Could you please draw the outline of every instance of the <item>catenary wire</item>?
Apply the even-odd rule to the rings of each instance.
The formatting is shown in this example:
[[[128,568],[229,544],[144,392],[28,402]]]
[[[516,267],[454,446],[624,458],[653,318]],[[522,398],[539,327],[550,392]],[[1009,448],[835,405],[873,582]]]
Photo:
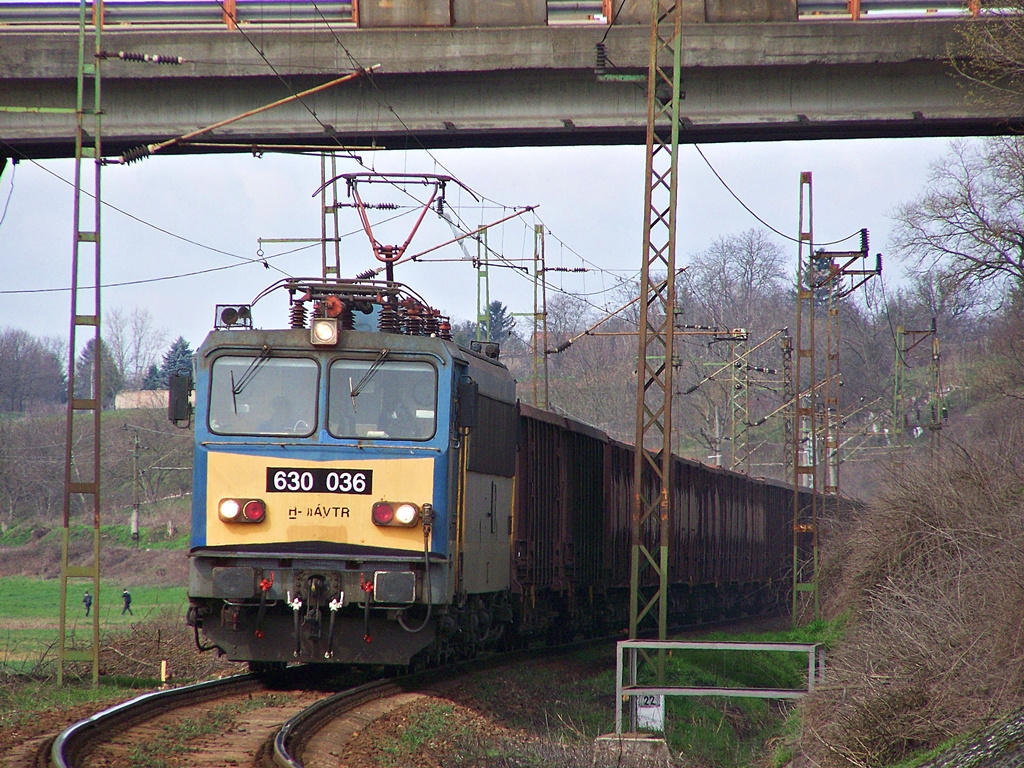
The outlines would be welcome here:
[[[14,184],[15,170],[18,165],[14,164],[11,173],[10,186],[4,206],[2,214],[0,214],[0,226],[2,226],[6,218],[9,206],[14,189]]]
[[[317,246],[318,242],[255,260],[250,260],[244,263],[231,264],[183,273],[135,280],[101,284],[99,288],[110,288],[131,286],[179,279],[217,272],[253,264],[260,264],[271,259],[286,255]],[[71,287],[61,287],[57,288],[0,290],[0,295],[52,293],[70,291]],[[91,289],[97,286],[86,286],[82,289]]]

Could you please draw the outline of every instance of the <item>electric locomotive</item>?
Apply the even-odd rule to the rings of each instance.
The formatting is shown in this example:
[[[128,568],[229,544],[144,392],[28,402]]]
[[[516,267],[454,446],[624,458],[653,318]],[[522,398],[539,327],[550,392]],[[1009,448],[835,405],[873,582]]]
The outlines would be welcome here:
[[[409,289],[393,281],[288,279],[276,285],[289,293],[290,328],[263,330],[254,325],[251,305],[218,305],[215,327],[196,352],[194,421],[195,449],[187,617],[201,649],[217,648],[231,660],[248,661],[254,669],[272,669],[293,661],[407,665],[421,659],[437,662],[471,654],[501,637],[514,618],[509,599],[509,566],[518,415],[513,378],[498,358],[497,344],[476,343],[468,350],[451,342],[449,322]],[[189,416],[187,381],[172,381],[171,417],[178,420]]]

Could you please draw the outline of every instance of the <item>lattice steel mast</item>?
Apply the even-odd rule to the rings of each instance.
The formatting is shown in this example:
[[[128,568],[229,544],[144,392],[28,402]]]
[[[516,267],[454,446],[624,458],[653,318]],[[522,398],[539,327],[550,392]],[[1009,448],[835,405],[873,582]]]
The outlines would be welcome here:
[[[795,337],[795,356],[793,368],[793,422],[791,451],[793,458],[793,554],[792,616],[795,623],[799,614],[801,596],[811,600],[815,620],[820,614],[818,591],[818,533],[821,485],[818,481],[818,457],[814,425],[818,387],[815,366],[815,284],[814,269],[812,173],[803,171],[800,175],[800,203],[798,249],[797,306]],[[804,504],[799,490],[810,487],[809,502]]]
[[[906,449],[905,434],[907,423],[905,392],[905,372],[907,365],[907,358],[912,351],[926,340],[930,339],[932,348],[929,364],[929,377],[931,388],[927,418],[923,425],[930,431],[930,448],[933,458],[938,454],[940,445],[942,424],[946,416],[946,408],[944,404],[941,384],[940,347],[936,320],[933,316],[930,329],[914,330],[906,329],[901,325],[897,326],[895,338],[896,354],[894,369],[893,437],[897,453],[897,461],[903,463]],[[918,405],[916,422],[921,425],[920,410]]]
[[[646,152],[645,220],[644,224],[639,337],[636,442],[634,469],[634,505],[631,530],[630,638],[637,638],[640,623],[652,612],[657,616],[659,639],[667,637],[669,516],[672,505],[671,444],[672,413],[673,329],[675,302],[675,266],[680,87],[680,57],[681,9],[677,3],[652,0],[650,51],[647,85],[648,109]],[[644,470],[653,475],[649,496],[645,495]],[[656,576],[656,589],[645,577],[649,570]],[[669,67],[658,63],[668,59]]]

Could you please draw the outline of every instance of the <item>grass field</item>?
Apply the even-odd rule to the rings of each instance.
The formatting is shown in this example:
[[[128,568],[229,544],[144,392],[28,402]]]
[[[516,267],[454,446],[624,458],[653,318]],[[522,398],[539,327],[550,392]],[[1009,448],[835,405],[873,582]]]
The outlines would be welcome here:
[[[59,631],[60,581],[15,577],[0,580],[0,664],[19,666],[27,661],[39,659],[49,649],[56,647]],[[185,587],[134,587],[130,589],[132,614],[122,614],[121,585],[102,580],[99,601],[94,598],[92,609],[99,612],[101,636],[110,632],[127,631],[131,624],[168,609],[184,614],[187,604]],[[82,599],[85,589],[92,585],[84,579],[69,582],[65,631],[87,641],[91,638],[92,616],[86,617]]]

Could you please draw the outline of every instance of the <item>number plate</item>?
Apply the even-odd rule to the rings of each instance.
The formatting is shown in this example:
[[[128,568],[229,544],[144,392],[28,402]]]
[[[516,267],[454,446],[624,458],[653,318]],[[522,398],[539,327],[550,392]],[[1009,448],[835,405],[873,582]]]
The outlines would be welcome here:
[[[270,493],[279,492],[310,492],[367,495],[372,494],[372,470],[345,469],[268,467],[267,472],[266,492]]]

